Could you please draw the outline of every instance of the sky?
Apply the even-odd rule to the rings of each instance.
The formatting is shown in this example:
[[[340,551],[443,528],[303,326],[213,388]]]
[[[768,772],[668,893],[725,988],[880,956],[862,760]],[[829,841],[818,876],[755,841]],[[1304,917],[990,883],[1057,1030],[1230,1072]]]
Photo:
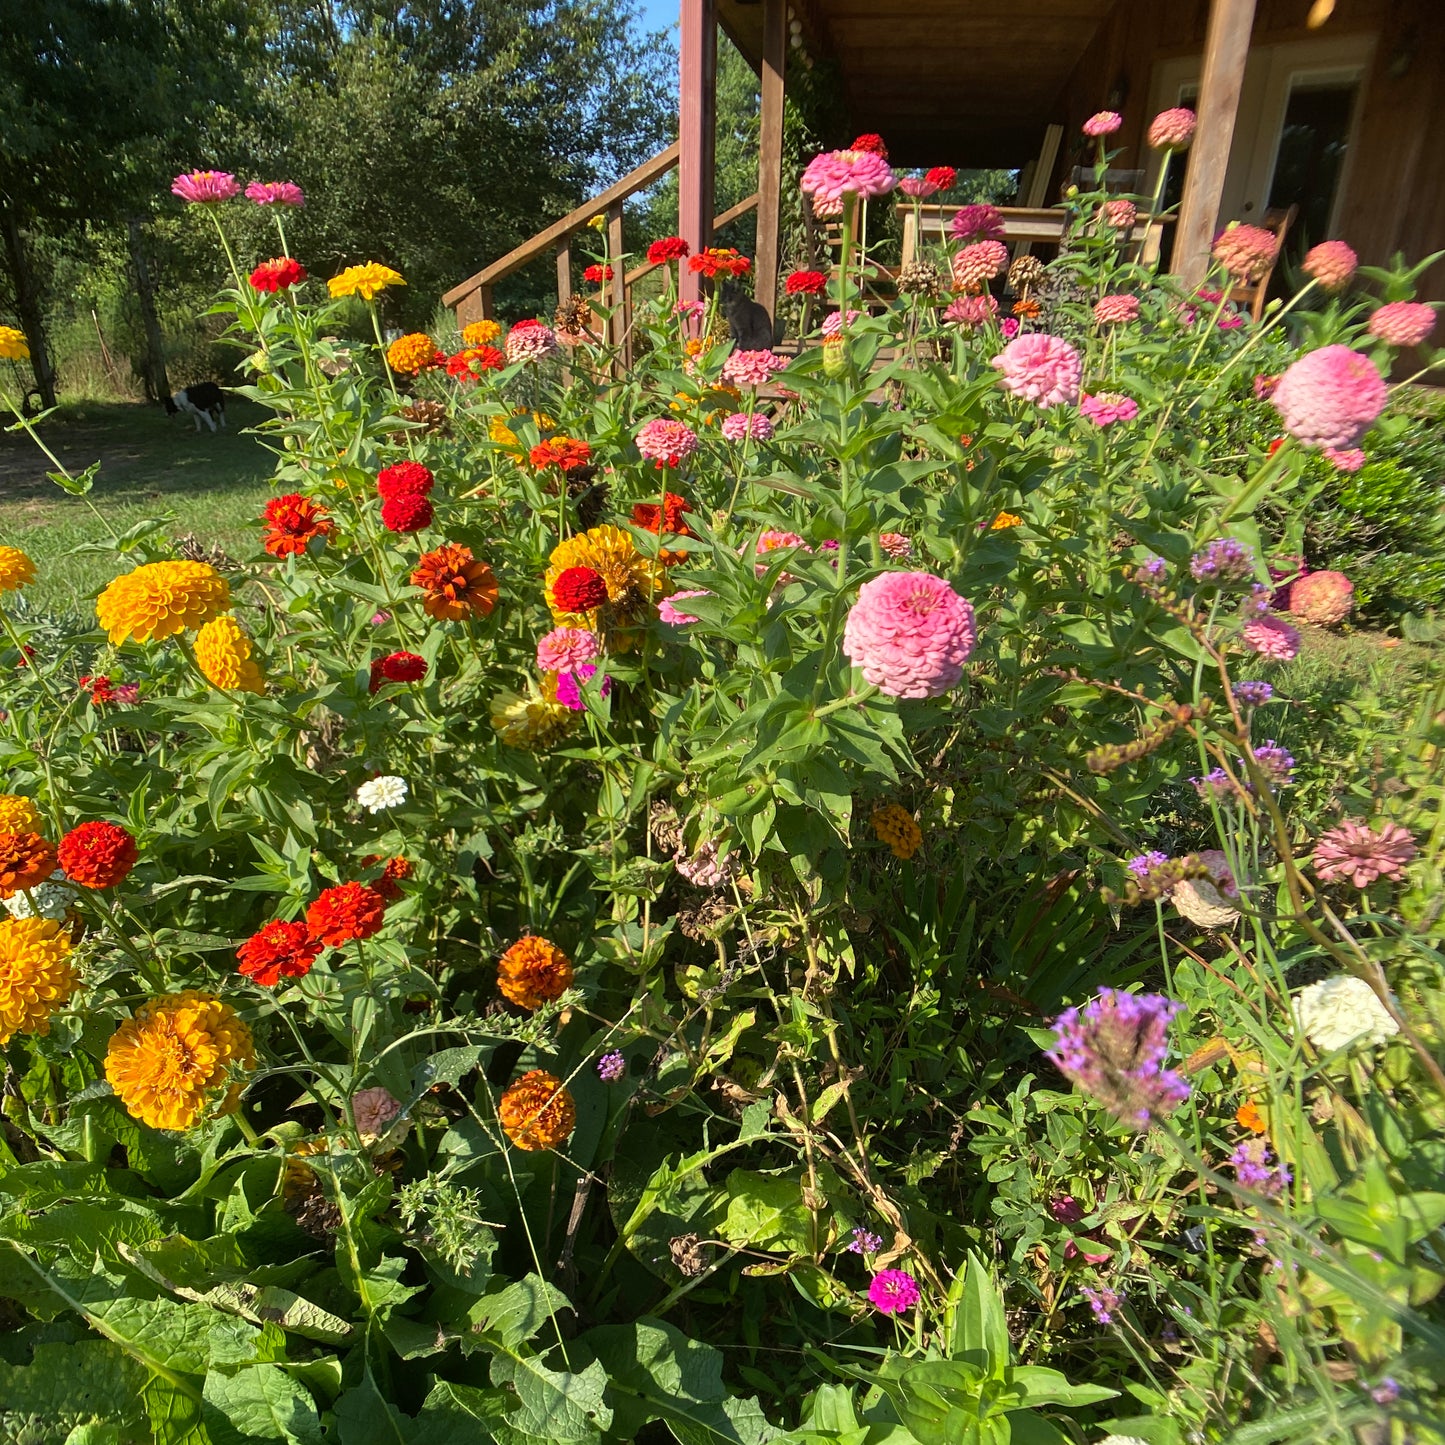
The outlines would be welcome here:
[[[678,18],[678,0],[636,0],[645,30],[654,30],[676,25]]]

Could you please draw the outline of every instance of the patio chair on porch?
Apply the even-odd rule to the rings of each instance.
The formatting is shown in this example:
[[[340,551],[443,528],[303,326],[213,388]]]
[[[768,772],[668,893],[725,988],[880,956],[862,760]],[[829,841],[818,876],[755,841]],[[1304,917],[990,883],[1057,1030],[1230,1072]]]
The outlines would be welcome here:
[[[842,217],[817,217],[813,211],[811,197],[804,193],[803,212],[809,252],[817,268],[825,271],[836,281],[842,255],[843,243]],[[863,283],[863,300],[868,310],[885,309],[897,297],[896,282],[900,270],[869,260]],[[851,241],[853,264],[856,269],[861,236],[862,206],[854,208]]]
[[[1251,315],[1256,324],[1261,318],[1266,302],[1273,272],[1283,251],[1285,238],[1298,213],[1298,205],[1292,205],[1287,208],[1273,208],[1266,211],[1260,224],[1262,228],[1273,233],[1277,239],[1275,258],[1256,284],[1231,286],[1229,293],[1229,300],[1249,305]]]

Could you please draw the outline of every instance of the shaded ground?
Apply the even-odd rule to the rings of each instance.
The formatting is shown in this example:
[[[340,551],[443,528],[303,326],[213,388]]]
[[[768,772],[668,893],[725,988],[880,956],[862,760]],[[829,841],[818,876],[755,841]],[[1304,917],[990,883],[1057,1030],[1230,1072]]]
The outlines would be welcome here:
[[[268,493],[271,456],[256,437],[243,434],[245,427],[261,419],[263,410],[235,396],[228,399],[228,431],[196,433],[190,417],[168,417],[160,408],[142,403],[69,404],[39,425],[42,437],[74,474],[99,459],[101,470],[89,499],[69,496],[45,476],[52,466],[26,433],[0,433],[0,544],[21,546],[35,561],[40,580],[24,594],[30,606],[50,612],[89,612],[88,601],[122,566],[114,553],[75,551],[88,543],[107,540],[111,529],[120,534],[144,519],[165,517],[172,533],[192,532],[204,542],[249,551],[259,511]]]

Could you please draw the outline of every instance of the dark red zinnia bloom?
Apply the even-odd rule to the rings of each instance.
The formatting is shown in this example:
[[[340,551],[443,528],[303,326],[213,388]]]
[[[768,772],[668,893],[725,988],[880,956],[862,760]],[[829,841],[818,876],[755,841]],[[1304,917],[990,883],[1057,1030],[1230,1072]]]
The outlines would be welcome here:
[[[426,496],[434,486],[434,474],[425,466],[417,462],[408,460],[390,465],[377,474],[377,493],[384,501],[403,495]]]
[[[92,821],[81,824],[61,838],[56,857],[69,880],[87,888],[98,889],[109,888],[122,881],[132,869],[137,859],[137,849],[134,837],[124,828],[106,821]]]
[[[955,168],[948,166],[938,166],[930,169],[926,172],[925,179],[928,184],[935,187],[939,191],[947,191],[952,188],[958,176]]]
[[[663,532],[676,535],[691,535],[682,515],[690,509],[686,499],[670,492],[664,492],[662,504],[654,503],[636,503],[632,510],[632,522],[650,532],[658,533],[661,521]]]
[[[370,665],[370,676],[369,691],[374,695],[384,683],[409,683],[421,680],[426,674],[428,665],[425,659],[408,651],[398,651],[373,660]]]
[[[380,930],[384,921],[385,901],[374,888],[353,881],[324,890],[309,907],[306,916],[306,926],[312,937],[324,945],[336,947],[353,940],[370,937]]]
[[[805,270],[792,273],[787,277],[785,284],[786,293],[790,295],[825,295],[828,287],[828,277],[824,272]]]
[[[393,533],[408,534],[422,530],[432,522],[434,515],[433,507],[427,496],[406,493],[386,499],[382,504],[381,519],[384,526]]]
[[[887,147],[881,135],[874,133],[867,133],[857,136],[849,149],[854,151],[875,153],[885,160],[888,159]]]
[[[268,500],[261,517],[267,524],[268,530],[263,540],[264,549],[277,558],[303,554],[312,538],[328,536],[334,529],[334,524],[324,509],[299,494],[288,494]]]
[[[678,236],[658,239],[652,242],[647,249],[647,261],[651,264],[660,264],[682,259],[690,254],[689,242]]]
[[[558,576],[553,586],[553,592],[558,608],[568,613],[580,613],[589,611],[602,605],[609,599],[605,580],[593,569],[582,566],[574,566],[563,570]]]
[[[282,977],[303,977],[308,973],[322,950],[322,942],[312,937],[305,923],[298,921],[273,920],[265,925],[238,948],[239,971],[259,984],[269,987],[276,985]]]
[[[585,282],[599,285],[614,278],[614,268],[610,265],[594,264],[587,267],[583,273]]]

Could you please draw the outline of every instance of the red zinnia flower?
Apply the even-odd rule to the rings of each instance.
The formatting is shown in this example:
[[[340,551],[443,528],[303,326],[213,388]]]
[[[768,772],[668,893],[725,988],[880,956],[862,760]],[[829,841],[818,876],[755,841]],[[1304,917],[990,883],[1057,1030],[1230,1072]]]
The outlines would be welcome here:
[[[786,279],[785,288],[787,295],[825,295],[828,287],[828,277],[824,272],[803,270],[792,273]]]
[[[957,178],[957,173],[954,167],[947,166],[938,166],[928,170],[925,175],[926,182],[940,191],[946,191],[952,188]]]
[[[500,370],[505,368],[506,362],[504,353],[496,346],[484,345],[467,348],[445,359],[445,367],[449,375],[466,380],[475,380],[476,371]]]
[[[98,889],[109,888],[122,881],[132,869],[137,859],[136,839],[124,828],[106,821],[91,821],[78,826],[63,837],[57,850],[59,864],[70,880],[87,888]]]
[[[539,469],[554,465],[565,472],[587,465],[590,460],[590,446],[587,442],[562,436],[558,436],[538,444],[531,449],[530,458],[532,466]]]
[[[398,900],[403,896],[399,881],[411,878],[415,871],[412,863],[404,857],[394,857],[387,860],[378,878],[373,881],[371,885],[389,904]],[[370,855],[363,860],[363,866],[372,867],[380,860],[378,855]]]
[[[683,514],[690,509],[685,498],[669,492],[664,492],[662,504],[652,503],[636,503],[632,511],[632,522],[650,532],[658,533],[660,521],[666,533],[683,536],[692,536],[683,518]]]
[[[375,889],[354,880],[323,891],[306,911],[306,926],[313,938],[326,945],[336,947],[349,941],[367,938],[378,932],[384,922],[385,901]]]
[[[583,274],[585,282],[599,285],[614,278],[614,271],[612,265],[593,264],[586,268]]]
[[[887,160],[888,156],[886,145],[881,135],[874,133],[866,133],[857,137],[849,148],[854,151],[874,153]]]
[[[21,644],[21,654],[15,664],[16,669],[24,669],[28,667],[31,659],[36,656],[36,649],[28,644]]]
[[[404,461],[384,468],[377,476],[377,493],[384,501],[403,495],[426,496],[434,487],[434,476],[427,467],[414,461]]]
[[[389,498],[383,502],[381,513],[382,524],[390,531],[400,534],[407,534],[419,531],[430,525],[434,516],[433,506],[424,495],[404,494]]]
[[[682,259],[689,255],[690,249],[688,242],[682,238],[674,236],[655,240],[649,246],[647,252],[647,262],[655,265]]]
[[[99,675],[93,676],[87,674],[80,677],[78,681],[78,687],[89,689],[91,695],[90,700],[94,706],[99,706],[116,700],[116,693],[108,675]]]
[[[265,987],[275,986],[282,977],[304,977],[310,970],[322,950],[322,943],[311,936],[306,925],[299,921],[273,920],[265,925],[238,948],[239,972]]]
[[[307,279],[307,273],[304,267],[291,257],[268,260],[259,264],[249,276],[250,285],[258,291],[271,294],[298,284]]]
[[[268,500],[261,517],[270,528],[263,539],[264,550],[279,558],[303,553],[312,538],[328,536],[334,529],[334,523],[324,510],[300,494],[288,494]]]
[[[710,248],[689,258],[688,265],[690,271],[715,279],[719,274],[739,278],[751,270],[752,261],[733,248]]]
[[[409,683],[421,680],[426,674],[428,665],[425,659],[416,654],[406,651],[398,651],[373,660],[370,665],[369,691],[375,694],[385,682]]]
[[[565,569],[559,574],[553,587],[557,608],[566,613],[584,613],[602,605],[609,599],[605,580],[593,569],[582,566],[573,566]]]

